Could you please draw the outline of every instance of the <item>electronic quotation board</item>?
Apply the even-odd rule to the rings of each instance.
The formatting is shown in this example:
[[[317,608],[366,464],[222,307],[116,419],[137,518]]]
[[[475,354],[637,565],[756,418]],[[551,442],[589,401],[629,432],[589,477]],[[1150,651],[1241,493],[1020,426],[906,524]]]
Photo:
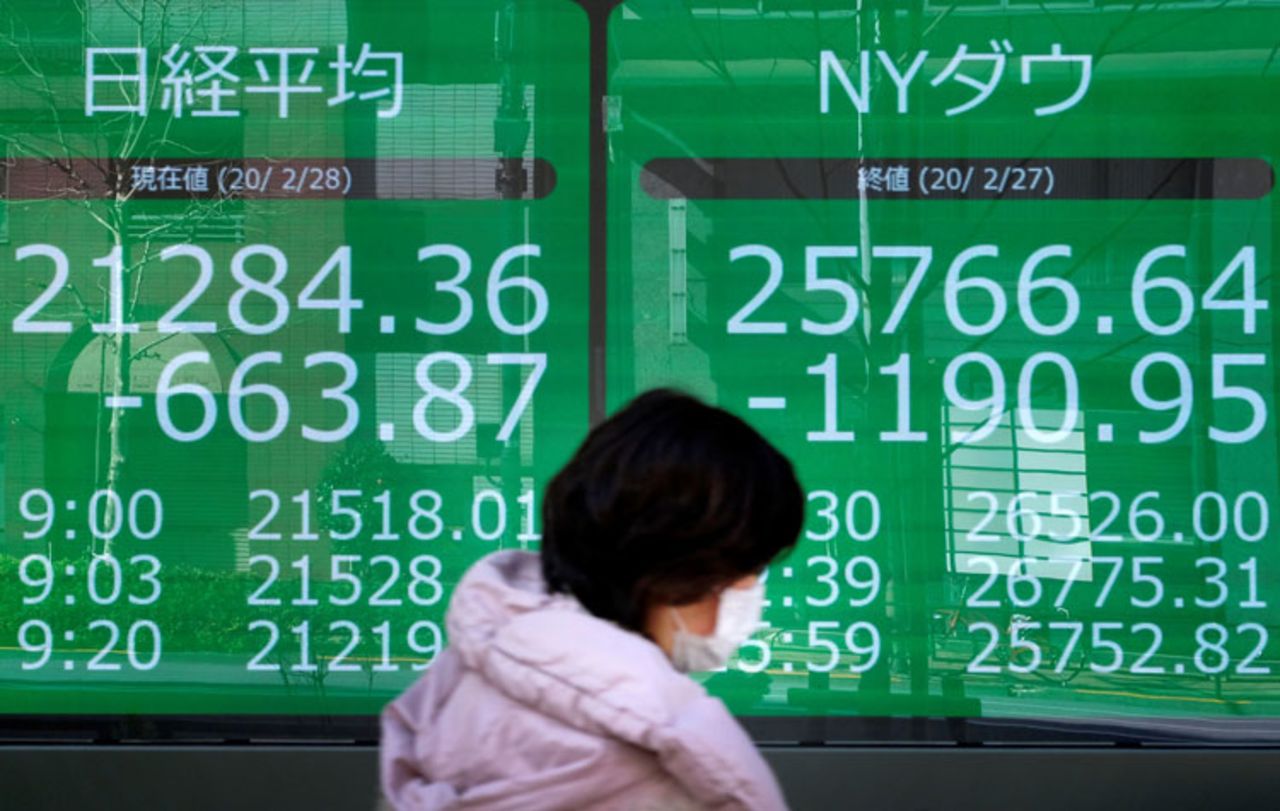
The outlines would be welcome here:
[[[729,673],[712,676],[735,711],[747,714],[994,717],[1056,720],[1271,717],[1280,709],[1280,557],[1272,508],[1277,506],[1273,164],[1279,145],[1275,5],[1108,8],[1105,3],[859,4],[769,2],[701,8],[635,0],[615,9],[609,25],[609,404],[655,385],[681,384],[748,418],[795,460],[808,500],[807,524],[794,554],[769,569],[767,620]],[[1248,735],[1277,736],[1264,722]]]
[[[539,491],[586,430],[586,25],[580,8],[563,1],[433,3],[313,4],[300,16],[272,3],[144,3],[142,18],[111,2],[53,21],[40,4],[6,4],[20,37],[4,51],[5,139],[8,150],[3,289],[4,540],[0,550],[0,711],[9,713],[370,714],[422,674],[446,642],[442,621],[451,589],[471,562],[499,546],[537,547]]]
[[[807,496],[806,525],[794,551],[768,569],[765,622],[724,671],[696,676],[743,717],[969,717],[1219,740],[1280,739],[1280,569],[1271,508],[1278,506],[1274,164],[1280,141],[1276,4],[1119,6],[1098,2],[1031,3],[625,2],[594,18],[570,0],[317,3],[298,16],[269,3],[54,4],[20,0],[1,10],[3,176],[0,379],[0,712],[12,716],[369,716],[426,670],[447,641],[443,618],[452,588],[472,562],[496,548],[538,548],[542,489],[588,431],[591,418],[654,386],[677,386],[744,416],[793,459]]]

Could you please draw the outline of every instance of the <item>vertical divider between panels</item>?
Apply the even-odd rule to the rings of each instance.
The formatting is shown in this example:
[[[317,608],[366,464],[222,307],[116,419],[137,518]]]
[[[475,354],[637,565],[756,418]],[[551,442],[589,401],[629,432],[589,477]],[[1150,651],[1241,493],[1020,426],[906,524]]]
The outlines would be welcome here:
[[[589,195],[587,216],[589,261],[588,372],[589,422],[593,426],[602,421],[606,414],[607,256],[607,143],[603,116],[604,102],[607,91],[608,21],[615,0],[578,0],[589,16],[589,130],[588,183]]]

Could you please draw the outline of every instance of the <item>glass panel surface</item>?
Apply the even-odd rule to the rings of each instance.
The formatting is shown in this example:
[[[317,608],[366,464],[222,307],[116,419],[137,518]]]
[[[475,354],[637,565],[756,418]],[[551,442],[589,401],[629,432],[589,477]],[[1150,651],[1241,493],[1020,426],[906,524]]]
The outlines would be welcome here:
[[[567,0],[344,3],[206,2],[22,2],[0,8],[0,136],[6,159],[0,258],[3,533],[0,537],[0,713],[372,715],[421,673],[444,643],[443,612],[453,585],[472,561],[495,548],[536,544],[540,488],[586,431],[586,16]]]
[[[809,498],[806,530],[794,552],[769,570],[770,604],[756,641],[706,684],[743,715],[1036,718],[1043,728],[1126,726],[1144,735],[1276,737],[1276,727],[1221,724],[1216,719],[1266,719],[1280,711],[1280,559],[1274,530],[1277,490],[1274,162],[1279,145],[1276,4],[924,3],[682,3],[629,0],[615,9],[609,24],[609,406],[657,384],[690,389],[746,417],[794,459]],[[839,739],[835,724],[806,734]]]

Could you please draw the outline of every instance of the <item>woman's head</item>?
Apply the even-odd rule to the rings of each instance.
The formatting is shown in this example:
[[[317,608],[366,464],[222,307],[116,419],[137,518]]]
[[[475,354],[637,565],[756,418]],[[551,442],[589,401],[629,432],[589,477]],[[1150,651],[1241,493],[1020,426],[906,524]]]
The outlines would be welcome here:
[[[647,608],[652,605],[679,605],[696,602],[754,573],[795,543],[803,521],[803,496],[790,463],[755,430],[734,415],[672,390],[654,390],[640,396],[593,430],[569,462],[549,484],[544,501],[543,572],[551,591],[571,593],[592,613],[635,631],[643,632]]]

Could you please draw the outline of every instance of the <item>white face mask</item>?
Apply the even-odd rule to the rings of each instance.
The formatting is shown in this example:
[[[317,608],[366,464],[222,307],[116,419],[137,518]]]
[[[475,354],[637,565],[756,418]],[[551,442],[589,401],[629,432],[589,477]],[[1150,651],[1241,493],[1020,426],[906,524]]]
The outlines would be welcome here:
[[[671,611],[678,627],[673,636],[671,659],[676,669],[682,672],[714,670],[726,665],[729,659],[757,628],[762,616],[764,597],[764,583],[758,580],[753,585],[745,588],[726,588],[720,593],[715,630],[709,635],[705,636],[689,632],[678,612],[672,607]]]

